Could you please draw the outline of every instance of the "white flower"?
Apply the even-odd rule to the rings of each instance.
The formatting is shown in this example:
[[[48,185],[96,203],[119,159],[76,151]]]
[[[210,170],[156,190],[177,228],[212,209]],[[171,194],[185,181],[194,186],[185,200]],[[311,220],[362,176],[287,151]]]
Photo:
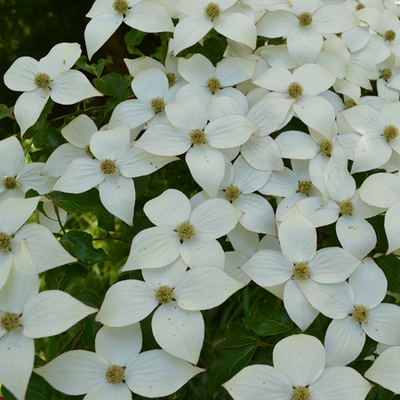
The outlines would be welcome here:
[[[85,399],[132,400],[131,391],[141,396],[152,398],[169,395],[175,392],[189,380],[203,370],[184,361],[176,358],[161,350],[152,350],[139,354],[142,344],[142,336],[139,323],[121,328],[102,327],[96,335],[95,345],[96,353],[83,350],[74,350],[63,354],[42,367],[33,370],[44,378],[59,391],[73,396],[86,394]]]
[[[102,96],[102,94],[92,87],[90,83],[83,73],[76,70],[69,70],[79,57],[81,53],[80,45],[76,43],[60,43],[53,47],[48,55],[38,61],[30,57],[20,57],[13,63],[4,76],[4,81],[7,87],[15,91],[21,91],[25,92],[18,99],[14,108],[15,117],[21,129],[21,135],[36,122],[50,96],[54,102],[64,105],[68,105],[76,103],[88,98],[96,96]]]
[[[26,391],[34,362],[34,339],[52,336],[65,331],[80,320],[97,311],[96,309],[86,306],[65,292],[50,290],[39,293],[39,278],[35,264],[24,241],[21,241],[19,253],[14,257],[12,270],[6,284],[0,291],[0,356],[1,360],[0,367],[0,380],[14,395],[19,400],[24,400]]]

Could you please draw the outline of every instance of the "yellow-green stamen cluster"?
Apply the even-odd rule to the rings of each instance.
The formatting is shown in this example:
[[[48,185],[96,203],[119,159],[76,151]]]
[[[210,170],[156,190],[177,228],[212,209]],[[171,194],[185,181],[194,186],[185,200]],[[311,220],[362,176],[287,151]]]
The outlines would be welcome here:
[[[385,41],[389,42],[393,42],[391,41],[395,40],[396,36],[396,32],[390,29],[385,32],[384,37]]]
[[[168,72],[165,74],[168,80],[169,86],[170,87],[174,85],[176,78],[176,76],[172,73],[170,72]]]
[[[213,22],[213,20],[219,18],[221,14],[221,10],[218,4],[211,2],[205,7],[204,11],[206,16],[210,18]]]
[[[357,104],[353,99],[349,99],[345,101],[344,106],[345,104],[345,109],[349,109],[356,106]]]
[[[227,200],[231,202],[236,200],[240,197],[241,193],[240,189],[238,187],[231,184],[228,188],[225,189],[225,196]]]
[[[309,195],[312,190],[312,185],[311,181],[303,180],[301,180],[298,184],[298,191],[299,193]]]
[[[362,305],[359,305],[355,306],[352,312],[352,317],[355,321],[362,322],[367,322],[370,313],[369,309]]]
[[[124,374],[125,372],[124,368],[118,365],[110,365],[107,369],[105,376],[108,383],[113,384],[113,385],[121,383],[124,379]]]
[[[11,236],[3,232],[0,232],[0,250],[7,250],[9,247],[11,243]]]
[[[331,140],[327,139],[323,139],[318,143],[320,150],[320,152],[325,155],[325,156],[330,157],[332,152],[333,146],[333,144]]]
[[[173,296],[174,292],[173,288],[167,285],[162,285],[156,290],[155,291],[155,297],[157,301],[161,304],[167,304],[173,300]]]
[[[344,200],[339,203],[339,209],[341,214],[344,215],[352,215],[352,214],[354,211],[354,204],[349,200]]]
[[[11,331],[15,329],[19,326],[19,315],[15,313],[9,312],[7,312],[2,316],[1,321],[1,328],[7,331]]]
[[[361,10],[362,9],[366,7],[362,4],[358,4],[356,7],[356,10]]]
[[[17,182],[15,178],[10,176],[6,176],[8,177],[5,177],[3,183],[6,189],[9,190],[13,190],[17,188]]]
[[[161,113],[165,108],[165,100],[159,97],[155,97],[157,98],[152,99],[151,104],[152,110],[153,110],[155,114]]]
[[[392,70],[389,68],[384,68],[381,73],[381,77],[386,81],[388,81],[392,76]]]
[[[95,159],[95,157],[91,151],[90,149],[90,145],[86,145],[84,150],[85,150],[86,155],[87,155],[93,159]]]
[[[35,75],[34,82],[38,89],[44,89],[48,88],[51,81],[51,80],[48,74],[44,73],[39,73]]]
[[[384,139],[388,142],[392,141],[397,138],[397,137],[399,133],[399,129],[393,125],[389,125],[385,127],[383,131],[383,135]]]
[[[129,5],[127,1],[125,0],[115,0],[113,4],[113,7],[116,12],[123,13],[123,14],[127,12],[129,8]]]
[[[110,159],[105,159],[105,160],[101,162],[100,167],[101,171],[105,174],[110,175],[108,174],[113,174],[116,170],[116,165],[114,161]]]
[[[194,225],[188,221],[187,221],[180,223],[177,227],[176,231],[178,234],[181,241],[189,240],[190,239],[195,236],[196,232]]]
[[[290,98],[296,99],[302,96],[303,94],[303,89],[301,85],[297,82],[292,82],[287,88],[286,90]]]
[[[190,138],[193,145],[201,145],[205,143],[206,139],[206,135],[203,130],[199,129],[195,129],[190,132]]]
[[[302,27],[311,25],[313,20],[312,17],[312,15],[308,12],[303,12],[298,16],[299,24]]]
[[[293,388],[291,400],[309,400],[311,399],[311,395],[309,390],[307,387],[301,386],[295,386],[297,387]]]
[[[310,271],[308,263],[304,262],[298,262],[300,263],[296,263],[293,267],[293,277],[296,279],[306,279],[309,277],[310,273]]]
[[[207,88],[209,89],[212,94],[216,93],[222,87],[219,79],[215,77],[212,77],[208,79],[206,83]]]

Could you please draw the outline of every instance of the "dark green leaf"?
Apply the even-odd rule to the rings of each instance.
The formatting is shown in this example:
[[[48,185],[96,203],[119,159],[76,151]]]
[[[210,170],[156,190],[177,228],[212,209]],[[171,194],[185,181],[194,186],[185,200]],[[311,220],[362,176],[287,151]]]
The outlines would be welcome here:
[[[52,387],[40,376],[32,372],[31,378],[29,382],[28,389],[26,395],[26,400],[47,400],[51,398],[53,391]]]
[[[246,329],[242,324],[238,323],[232,323],[227,325],[220,328],[214,337],[213,343],[213,347],[232,348],[236,348],[245,346],[250,345],[257,345],[259,341],[258,336],[253,332]]]
[[[374,258],[374,260],[384,273],[387,279],[388,283],[388,290],[394,293],[400,293],[400,261],[398,257],[392,254],[389,255]]]
[[[138,30],[133,28],[132,30],[125,35],[124,39],[127,46],[127,49],[130,54],[138,54],[136,51],[138,50],[134,48],[139,45],[147,34],[147,33]]]
[[[78,262],[82,265],[88,270],[95,264],[99,262],[110,260],[109,256],[100,248],[96,250],[93,246],[93,237],[89,234],[85,232],[81,231],[77,231],[73,230],[75,231],[70,231],[63,235],[60,242],[69,253],[75,257],[78,258]]]
[[[366,400],[390,400],[394,397],[394,393],[378,385],[376,385],[371,390],[366,398]]]
[[[255,344],[233,349],[226,349],[221,352],[219,358],[213,362],[210,368],[208,376],[208,389],[213,399],[224,389],[220,386],[229,380],[247,365],[250,361],[256,348]]]
[[[88,279],[91,277],[93,272],[92,269],[88,270],[84,267],[77,263],[71,265],[67,265],[52,269],[47,271],[45,275],[45,280],[46,284],[49,289],[61,290],[65,290],[70,282],[75,278]]]
[[[98,79],[101,75],[104,69],[105,65],[112,63],[112,61],[110,60],[100,59],[97,64],[93,63],[89,65],[87,62],[87,58],[86,56],[82,56],[76,61],[76,66],[80,69],[97,76]]]
[[[80,289],[71,294],[73,295],[72,296],[88,306],[93,307],[98,309],[101,307],[102,301],[100,297],[97,292],[94,291],[89,289]]]
[[[258,304],[253,317],[243,319],[243,323],[247,329],[253,329],[258,335],[263,336],[274,335],[290,331],[293,327],[293,323],[285,310],[282,306],[280,300],[274,296],[266,296],[268,297]]]
[[[9,108],[4,104],[0,104],[0,120],[7,117],[14,119],[13,115],[13,111],[14,107]]]
[[[77,211],[82,213],[93,212],[98,217],[98,227],[107,231],[115,231],[114,220],[114,216],[107,211],[101,203],[98,190],[94,188],[86,192],[79,194],[73,194],[58,192],[51,192],[50,196],[54,200],[56,206],[61,208],[72,214]]]

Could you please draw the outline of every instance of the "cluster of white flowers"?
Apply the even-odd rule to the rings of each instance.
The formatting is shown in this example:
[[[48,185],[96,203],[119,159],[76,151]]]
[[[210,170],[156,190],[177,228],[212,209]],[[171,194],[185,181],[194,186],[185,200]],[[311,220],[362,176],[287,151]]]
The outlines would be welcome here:
[[[84,33],[89,60],[123,22],[142,32],[171,32],[169,51],[163,64],[146,56],[124,61],[133,79],[131,87],[135,96],[117,104],[105,126],[96,126],[89,114],[80,114],[60,130],[66,141],[54,151],[45,163],[27,163],[19,138],[12,136],[0,141],[0,382],[19,400],[24,400],[32,370],[68,396],[87,394],[85,398],[131,400],[132,392],[148,398],[172,394],[207,366],[197,367],[204,340],[205,324],[201,311],[217,307],[252,281],[279,297],[296,327],[305,332],[320,313],[332,320],[325,334],[324,346],[317,338],[304,334],[291,335],[275,345],[272,365],[252,365],[243,369],[223,385],[234,400],[266,399],[299,400],[338,398],[364,400],[373,385],[367,379],[400,394],[400,306],[383,301],[387,293],[388,279],[373,259],[386,256],[376,251],[377,233],[368,219],[385,213],[384,232],[388,243],[387,256],[400,250],[400,3],[392,0],[96,0],[86,17],[91,18]],[[150,175],[166,166],[184,162],[199,191],[190,199],[178,189],[168,189],[145,204],[143,212],[154,226],[135,234],[123,271],[141,270],[143,280],[126,279],[110,286],[100,310],[87,306],[62,291],[40,291],[38,274],[75,260],[54,237],[66,220],[66,211],[57,209],[57,218],[46,194],[55,191],[79,195],[95,187],[106,210],[132,227],[136,200],[134,178]],[[101,95],[81,72],[71,69],[81,53],[79,44],[60,43],[38,62],[30,57],[18,58],[3,77],[9,89],[23,92],[13,110],[22,137],[36,123],[49,98],[63,106]],[[57,335],[93,312],[102,326],[96,337],[96,353],[80,350],[67,352],[34,370],[34,339]],[[205,55],[190,53],[191,46],[205,41],[210,30],[227,39],[224,57],[215,67]],[[367,338],[388,347],[363,376],[347,365],[358,358]],[[142,345],[140,322],[154,311],[151,323],[154,338],[162,350],[140,352]],[[325,247],[316,229],[334,224],[340,247]],[[42,200],[40,224],[26,223]],[[219,239],[230,241],[234,251],[225,253]],[[41,195],[24,199],[31,188]],[[272,38],[281,44],[269,44]]]

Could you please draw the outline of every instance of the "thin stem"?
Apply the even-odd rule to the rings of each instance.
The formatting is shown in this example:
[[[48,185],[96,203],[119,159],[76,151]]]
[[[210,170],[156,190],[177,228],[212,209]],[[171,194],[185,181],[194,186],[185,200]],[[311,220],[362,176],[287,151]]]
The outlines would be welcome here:
[[[93,241],[109,239],[114,240],[123,241],[121,242],[131,243],[131,240],[129,240],[113,236],[107,234],[107,235],[103,237],[93,238]]]
[[[56,118],[50,120],[50,122],[58,121],[59,120],[63,119],[67,117],[73,116],[75,115],[75,111],[74,113],[70,113]],[[99,106],[88,108],[85,111],[85,112],[92,111],[100,109],[103,109],[107,106],[105,105],[101,105],[103,106]]]
[[[80,336],[81,336],[84,330],[84,326],[82,322],[79,323],[82,325],[78,332],[74,335],[60,351],[57,355],[56,357],[57,357],[62,354],[75,339],[76,339],[75,343],[72,345],[72,349],[76,348],[78,342],[79,345],[80,340]]]

